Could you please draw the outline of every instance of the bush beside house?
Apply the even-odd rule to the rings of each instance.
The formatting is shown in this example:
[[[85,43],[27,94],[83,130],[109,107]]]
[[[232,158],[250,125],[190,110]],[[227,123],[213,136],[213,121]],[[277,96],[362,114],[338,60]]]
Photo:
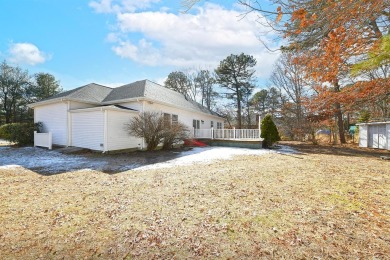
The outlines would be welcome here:
[[[281,140],[279,133],[275,124],[272,119],[271,115],[268,115],[262,120],[261,125],[261,138],[263,138],[263,147],[270,147],[276,142]]]
[[[11,123],[9,124],[5,124],[1,126],[0,127],[0,138],[4,139],[7,141],[14,143],[18,145],[30,145],[34,143],[34,131],[40,132],[42,125],[41,123]]]
[[[147,150],[150,151],[155,150],[160,143],[163,143],[162,149],[166,150],[172,148],[173,144],[180,142],[187,138],[189,132],[186,126],[179,122],[174,123],[170,122],[167,122],[161,114],[156,112],[144,112],[138,117],[133,118],[126,126],[129,134],[135,136],[139,138],[144,138],[147,145]]]

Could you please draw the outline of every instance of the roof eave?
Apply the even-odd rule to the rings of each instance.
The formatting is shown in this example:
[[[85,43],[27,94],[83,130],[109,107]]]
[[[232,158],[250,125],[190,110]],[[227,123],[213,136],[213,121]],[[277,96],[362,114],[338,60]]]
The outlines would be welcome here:
[[[109,106],[100,106],[98,107],[86,108],[78,109],[74,109],[69,111],[69,112],[74,113],[91,112],[98,111],[102,111],[107,110],[116,111],[132,113],[139,113],[139,111],[135,110],[131,110],[118,108]]]
[[[137,97],[135,98],[129,98],[116,100],[108,101],[100,103],[100,104],[105,105],[111,105],[121,103],[132,102],[143,101],[148,99],[144,97]]]
[[[390,121],[385,121],[381,122],[371,122],[363,123],[359,123],[355,124],[358,126],[363,125],[374,125],[385,124],[389,124],[390,122]]]
[[[37,102],[29,104],[27,106],[33,109],[36,107],[51,104],[59,102],[70,101],[71,101],[83,103],[90,104],[98,105],[102,104],[100,102],[96,102],[88,101],[77,99],[65,97],[58,97],[60,98],[55,98],[47,100]]]
[[[205,113],[205,112],[193,109],[180,106],[176,106],[176,105],[160,101],[157,101],[153,99],[147,98],[145,98],[145,101],[149,101],[164,105],[174,107],[179,109],[183,109],[188,111],[193,112],[204,114],[208,116],[215,117],[215,118],[224,119],[223,117],[217,116],[209,113]]]

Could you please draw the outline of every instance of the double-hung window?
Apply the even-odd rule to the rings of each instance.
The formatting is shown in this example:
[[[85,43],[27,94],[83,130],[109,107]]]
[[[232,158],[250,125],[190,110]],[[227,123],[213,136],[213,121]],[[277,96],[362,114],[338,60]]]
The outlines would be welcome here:
[[[193,123],[193,128],[198,129],[200,129],[200,120],[195,120],[194,118]]]

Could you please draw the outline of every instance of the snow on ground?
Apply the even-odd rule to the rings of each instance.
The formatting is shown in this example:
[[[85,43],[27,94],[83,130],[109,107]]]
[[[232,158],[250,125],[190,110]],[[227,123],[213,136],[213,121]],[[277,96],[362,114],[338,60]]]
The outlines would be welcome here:
[[[0,139],[0,146],[6,146],[10,145],[10,142],[7,141],[3,139]]]
[[[136,168],[135,170],[144,170],[164,168],[186,165],[190,165],[200,163],[207,163],[211,162],[215,160],[228,160],[232,158],[237,155],[262,155],[272,153],[272,150],[258,149],[235,148],[227,147],[198,147],[188,151],[182,152],[178,158],[164,162],[148,165]]]
[[[72,155],[68,155],[62,154],[54,150],[48,150],[40,148],[32,147],[24,147],[18,148],[8,147],[0,147],[0,169],[5,168],[10,168],[14,165],[17,166],[21,166],[30,169],[36,169],[38,170],[43,169],[45,173],[55,173],[69,171],[84,168],[95,168],[105,163],[101,162],[90,162],[85,158],[81,156]]]
[[[55,150],[48,150],[40,148],[32,147],[13,148],[13,147],[0,146],[0,169],[11,168],[21,166],[41,173],[50,174],[77,170],[82,169],[90,169],[108,172],[119,172],[127,170],[144,170],[165,168],[186,165],[209,163],[215,160],[226,160],[233,159],[234,156],[243,155],[249,155],[260,156],[271,153],[284,153],[282,154],[296,153],[291,147],[282,146],[275,150],[222,147],[198,147],[187,151],[177,152],[176,158],[168,160],[162,156],[156,157],[153,164],[149,160],[142,161],[131,156],[126,156],[127,160],[119,162],[114,161],[116,155],[107,155],[96,157],[83,156],[82,154],[75,155],[63,154]]]

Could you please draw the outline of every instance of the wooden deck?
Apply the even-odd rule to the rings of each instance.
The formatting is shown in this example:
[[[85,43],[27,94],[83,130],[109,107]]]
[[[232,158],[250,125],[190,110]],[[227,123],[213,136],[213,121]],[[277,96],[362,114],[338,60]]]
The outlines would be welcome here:
[[[262,142],[263,140],[260,136],[260,129],[193,129],[193,138],[198,139],[210,146],[238,147],[243,148],[259,149],[262,148]]]

